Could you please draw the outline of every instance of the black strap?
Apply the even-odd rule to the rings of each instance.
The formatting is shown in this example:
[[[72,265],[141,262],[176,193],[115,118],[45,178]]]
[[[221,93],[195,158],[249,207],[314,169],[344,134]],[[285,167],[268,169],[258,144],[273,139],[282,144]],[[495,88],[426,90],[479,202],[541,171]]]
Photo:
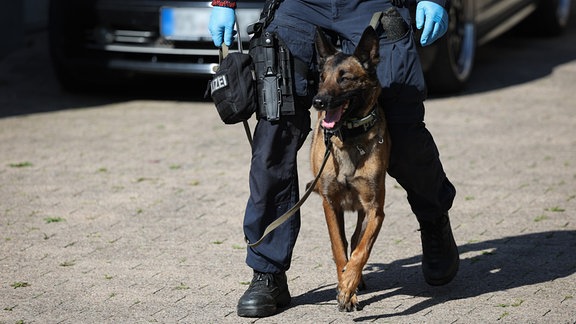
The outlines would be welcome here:
[[[283,0],[267,0],[261,13],[260,18],[256,23],[252,24],[247,27],[247,32],[249,35],[261,33],[270,23],[273,20],[275,12],[278,7]]]

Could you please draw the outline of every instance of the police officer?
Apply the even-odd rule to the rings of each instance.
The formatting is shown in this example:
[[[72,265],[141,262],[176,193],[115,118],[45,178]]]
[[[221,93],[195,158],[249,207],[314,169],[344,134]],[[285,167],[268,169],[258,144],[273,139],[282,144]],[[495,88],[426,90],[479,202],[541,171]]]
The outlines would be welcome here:
[[[426,87],[412,31],[409,27],[406,36],[390,40],[383,31],[380,36],[380,60],[378,76],[382,86],[381,103],[384,107],[392,142],[392,148],[388,173],[406,190],[409,203],[420,225],[421,239],[423,251],[422,268],[425,281],[431,285],[444,285],[451,281],[458,271],[459,256],[448,218],[448,212],[455,196],[455,189],[444,172],[434,140],[424,125],[424,102],[426,95]],[[249,242],[255,242],[270,223],[283,214],[299,200],[296,155],[310,131],[310,100],[315,91],[302,71],[295,71],[296,108],[294,113],[282,115],[276,122],[259,117],[254,133],[251,165],[249,177],[250,193],[244,216],[244,232]],[[267,30],[275,32],[284,42],[296,60],[311,70],[315,68],[314,39],[316,25],[338,37],[343,51],[351,54],[375,12],[386,10],[395,5],[408,26],[410,26],[409,0],[282,0]],[[300,214],[296,215],[272,232],[259,246],[247,249],[246,263],[255,271],[252,282],[237,304],[237,315],[247,317],[263,317],[275,314],[278,308],[287,306],[291,300],[285,272],[289,269],[293,250],[300,227]],[[448,15],[444,7],[446,0],[418,0],[416,12],[416,27],[423,30],[420,42],[423,46],[431,44],[446,32],[448,25]],[[209,27],[215,46],[232,43],[236,0],[214,0]]]

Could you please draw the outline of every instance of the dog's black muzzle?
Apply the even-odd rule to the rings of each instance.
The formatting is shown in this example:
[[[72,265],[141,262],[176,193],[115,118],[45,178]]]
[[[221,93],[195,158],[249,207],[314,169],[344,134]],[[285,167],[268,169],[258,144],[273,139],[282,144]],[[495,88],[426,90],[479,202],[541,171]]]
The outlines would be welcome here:
[[[331,100],[332,99],[328,96],[315,96],[313,99],[313,104],[312,102],[313,107],[317,109],[318,110],[324,110],[328,108]]]
[[[330,95],[317,95],[313,98],[312,103],[312,105],[315,109],[320,110],[328,110],[339,107],[346,103],[350,99],[349,96],[344,96],[340,98],[335,98],[334,96]]]

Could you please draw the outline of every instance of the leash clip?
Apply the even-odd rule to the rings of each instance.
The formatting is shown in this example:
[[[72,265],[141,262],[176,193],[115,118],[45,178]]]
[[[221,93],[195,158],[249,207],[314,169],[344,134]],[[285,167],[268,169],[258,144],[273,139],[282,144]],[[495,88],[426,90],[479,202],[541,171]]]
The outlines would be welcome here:
[[[331,147],[332,143],[331,138],[336,135],[338,137],[340,137],[340,131],[338,130],[329,130],[325,128],[323,128],[324,132],[324,142],[327,149],[328,149]]]

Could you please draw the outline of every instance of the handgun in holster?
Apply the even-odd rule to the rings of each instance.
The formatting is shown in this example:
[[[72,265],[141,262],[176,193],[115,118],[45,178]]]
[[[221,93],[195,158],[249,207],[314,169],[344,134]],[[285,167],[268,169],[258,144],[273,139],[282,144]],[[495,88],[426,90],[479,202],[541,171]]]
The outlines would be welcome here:
[[[251,43],[250,52],[253,58],[257,75],[257,83],[259,107],[258,113],[260,117],[265,117],[270,121],[278,120],[280,117],[281,98],[280,81],[281,77],[277,62],[275,40],[273,34],[265,32],[259,37],[253,39],[254,44]]]
[[[258,117],[266,117],[268,121],[275,121],[280,119],[281,114],[294,114],[293,81],[292,62],[290,53],[274,33],[267,32],[263,32],[259,35],[255,35],[251,40],[249,52],[253,59],[257,76],[258,104],[259,104]]]

